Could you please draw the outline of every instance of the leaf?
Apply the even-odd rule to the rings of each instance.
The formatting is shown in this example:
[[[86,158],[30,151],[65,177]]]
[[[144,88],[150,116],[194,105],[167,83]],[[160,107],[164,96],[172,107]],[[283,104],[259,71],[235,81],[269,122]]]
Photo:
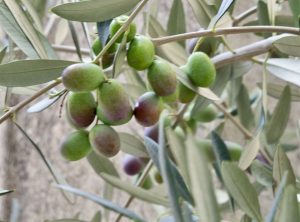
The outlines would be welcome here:
[[[189,133],[186,144],[187,150],[187,159],[188,163],[189,175],[191,186],[192,193],[195,199],[196,211],[201,217],[201,221],[220,222],[220,217],[216,197],[214,192],[214,188],[212,180],[212,177],[206,157],[202,152],[201,154],[201,149],[198,149],[195,143],[193,136]]]
[[[218,162],[221,168],[221,162],[226,160],[229,161],[231,160],[230,154],[226,144],[225,143],[219,135],[214,131],[212,131],[211,135],[212,141],[212,145],[215,155],[217,158]]]
[[[186,63],[188,55],[185,49],[180,44],[176,42],[171,42],[173,43],[165,44],[160,46],[156,48],[157,54],[156,52],[157,55],[167,59],[173,63],[180,66]],[[160,23],[152,16],[150,16],[149,21],[149,33],[151,37],[156,37],[167,36],[167,33]]]
[[[257,3],[257,9],[258,19],[258,23],[259,25],[263,25],[270,26],[271,24],[269,13],[268,6],[266,2],[262,0],[259,0]],[[263,33],[262,35],[266,38],[270,37],[273,35],[270,33]]]
[[[273,144],[279,141],[280,137],[282,136],[287,125],[290,113],[291,107],[291,92],[289,86],[286,86],[283,91],[279,100],[277,104],[270,120],[267,124],[266,131],[266,137],[267,141],[269,144]]]
[[[280,79],[294,84],[298,86],[300,86],[300,64],[298,60],[289,58],[288,59],[284,58],[271,58],[273,59],[268,59],[266,69],[273,75],[274,75]]]
[[[20,86],[28,86],[40,84],[48,82],[55,79],[59,77],[64,69],[68,66],[75,63],[75,62],[60,60],[45,60],[39,59],[41,60],[22,60],[0,65],[0,85],[5,86],[11,87]]]
[[[239,167],[243,170],[245,170],[250,166],[252,162],[256,157],[259,152],[260,148],[260,139],[261,131],[259,131],[256,135],[246,146],[243,151],[239,161]]]
[[[141,157],[148,157],[148,154],[145,146],[142,141],[141,141],[136,137],[132,135],[127,133],[120,132],[118,133],[121,141],[121,150],[126,153],[136,156]]]
[[[32,23],[27,18],[22,9],[18,4],[16,1],[4,0],[4,1],[14,17],[19,26],[23,31],[26,36],[29,40],[36,51],[40,57],[40,58],[44,59],[48,58],[47,53],[42,43],[37,30],[34,27]]]
[[[192,83],[188,78],[186,74],[179,68],[171,64],[172,67],[176,73],[177,77],[178,80],[187,87],[197,93],[201,96],[206,98],[210,100],[216,101],[220,99],[215,93],[208,88],[198,87],[194,86]]]
[[[185,33],[186,31],[185,16],[186,18],[182,2],[182,0],[173,0],[173,2],[168,20],[167,29],[167,33],[171,35],[179,34],[181,33]],[[183,40],[181,43],[185,48],[185,44]]]
[[[28,108],[27,111],[29,113],[35,113],[40,112],[46,109],[55,103],[60,97],[61,96],[57,96],[52,98],[47,97],[41,100]]]
[[[239,92],[237,95],[236,100],[238,111],[238,113],[240,121],[245,128],[250,129],[252,125],[253,127],[254,121],[254,115],[251,108],[251,102],[249,96],[248,91],[244,84],[241,84],[239,91]]]
[[[162,175],[164,183],[165,183],[168,191],[168,195],[173,214],[176,222],[181,222],[183,217],[182,215],[181,208],[179,202],[179,193],[177,187],[173,185],[176,183],[174,177],[174,172],[171,167],[169,158],[168,157],[166,152],[166,148],[164,130],[164,125],[165,119],[167,115],[167,111],[165,111],[160,115],[159,124],[159,132],[158,157],[161,175]]]
[[[297,0],[288,0],[290,8],[293,14],[294,19],[294,23],[297,27],[299,26],[299,22],[300,8],[300,2]]]
[[[287,84],[267,83],[267,94],[272,97],[278,99],[279,99],[284,89]],[[300,100],[300,88],[291,84],[288,84],[290,88],[291,92],[291,101],[299,102]],[[261,82],[256,84],[259,86],[262,90],[262,84]]]
[[[7,47],[3,47],[5,48],[1,49],[0,54],[0,64],[1,64],[4,58],[6,53]]]
[[[251,174],[255,177],[256,181],[263,185],[267,187],[272,187],[273,184],[272,169],[271,169],[259,161],[258,160],[254,160],[251,165],[250,170],[251,170]]]
[[[110,24],[112,20],[113,19],[108,19],[110,20],[106,20],[101,22],[97,22],[97,26],[98,36],[99,39],[102,44],[102,48],[103,48],[108,39],[110,34],[109,29]]]
[[[118,47],[117,52],[115,54],[113,64],[113,74],[112,76],[113,78],[117,76],[121,72],[124,61],[127,54],[126,47],[127,36],[128,32],[124,32],[126,33],[124,34],[121,42]]]
[[[63,177],[51,163],[46,157],[40,148],[31,138],[23,128],[16,122],[14,122],[15,126],[19,129],[23,136],[30,142],[37,152],[42,159],[52,176],[57,184],[64,185],[69,185]],[[73,200],[68,194],[68,193],[63,192],[64,195],[67,200],[71,203],[73,202]]]
[[[99,211],[97,211],[90,222],[101,222],[102,216],[101,217],[101,212]]]
[[[288,35],[273,42],[273,46],[280,51],[285,54],[297,57],[300,57],[300,37],[298,36]]]
[[[297,191],[295,187],[295,185],[289,184],[284,190],[283,198],[282,203],[282,207],[280,213],[279,221],[293,222],[297,222],[300,221],[300,216],[297,198]]]
[[[82,61],[82,57],[81,52],[80,42],[77,35],[77,32],[73,23],[74,22],[68,21],[68,26],[71,33],[71,35],[73,42],[74,43],[77,55],[80,61]]]
[[[222,165],[221,170],[223,177],[223,179],[227,189],[237,203],[240,207],[246,214],[254,219],[258,222],[263,222],[262,218],[260,208],[256,191],[250,182],[248,178],[244,172],[233,163],[227,162],[223,162]]]
[[[69,186],[61,185],[56,186],[60,189],[73,193],[79,196],[83,197],[92,201],[104,207],[120,214],[129,218],[130,219],[136,220],[141,222],[144,221],[142,218],[130,210],[123,208],[109,201],[97,196]]]
[[[273,176],[275,183],[275,187],[279,184],[282,179],[285,172],[288,172],[286,183],[286,185],[293,184],[295,184],[296,179],[290,162],[286,154],[280,146],[278,146],[276,151],[274,155],[273,170]]]
[[[275,218],[277,208],[278,208],[279,203],[281,199],[282,193],[283,195],[284,188],[286,185],[286,181],[288,173],[287,171],[286,171],[283,176],[278,187],[277,192],[276,192],[274,201],[272,202],[272,206],[270,211],[267,216],[265,221],[268,222],[273,222]]]
[[[5,2],[0,2],[0,18],[1,16],[0,23],[1,27],[9,36],[14,42],[26,55],[32,59],[39,58],[39,56],[35,50],[34,49],[31,43],[25,35],[24,33],[16,21],[14,17],[7,7],[4,3]]]
[[[124,14],[134,8],[139,1],[140,0],[132,0],[128,1],[124,0],[88,0],[90,1],[85,1],[70,3],[62,4],[54,7],[50,10],[59,16],[68,20],[86,22],[100,22],[108,20],[118,16]]]
[[[229,9],[231,6],[235,1],[236,0],[223,0],[219,9],[217,13],[212,19],[210,22],[209,27],[215,27],[215,26],[217,23],[222,17]]]
[[[0,196],[1,196],[14,192],[14,190],[0,190]]]
[[[106,157],[97,154],[93,151],[88,154],[87,159],[89,163],[97,174],[98,174],[100,177],[103,172],[114,176],[119,177],[119,175],[111,160]]]
[[[116,188],[120,189],[139,199],[155,204],[164,206],[168,206],[168,200],[155,192],[150,190],[146,190],[142,188],[135,186],[116,177],[105,173],[101,173],[100,175],[105,181],[109,183]]]

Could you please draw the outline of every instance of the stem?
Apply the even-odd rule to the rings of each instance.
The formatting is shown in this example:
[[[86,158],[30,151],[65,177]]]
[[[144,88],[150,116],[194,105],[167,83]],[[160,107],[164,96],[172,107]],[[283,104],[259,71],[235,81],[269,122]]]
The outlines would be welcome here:
[[[234,18],[233,21],[233,26],[236,26],[242,21],[253,14],[257,11],[257,6],[254,6],[250,8]]]
[[[141,186],[144,182],[153,165],[153,163],[152,159],[150,159],[142,174],[139,178],[136,184],[136,186]],[[131,203],[134,199],[133,195],[132,197],[131,195],[130,197],[125,204],[123,208],[128,208]],[[115,221],[115,222],[119,222],[121,220],[122,216],[123,215],[119,214]]]
[[[65,52],[75,53],[76,52],[76,48],[74,46],[70,46],[62,45],[53,44],[52,46],[55,50]],[[81,50],[80,50],[82,54],[86,55],[90,55],[90,50],[87,48],[81,48]]]
[[[204,36],[214,36],[230,34],[254,33],[267,33],[269,32],[274,33],[272,32],[279,33],[287,33],[299,35],[300,33],[299,29],[297,28],[288,27],[282,26],[247,26],[245,27],[236,27],[224,28],[207,30],[203,30],[195,32],[192,32],[169,36],[157,38],[152,38],[152,42],[157,46],[169,43],[175,41],[179,41],[199,37],[197,38]]]
[[[0,124],[11,117],[18,111],[34,100],[36,99],[51,89],[61,83],[61,78],[59,78],[52,83],[41,89],[30,97],[24,100],[18,104],[10,108],[5,114],[1,116],[0,120]]]
[[[231,120],[232,123],[243,133],[246,139],[252,139],[253,137],[253,135],[237,121],[223,106],[219,104],[214,101],[211,102],[219,109],[219,110],[223,112],[226,117],[230,120]]]
[[[127,20],[116,33],[105,46],[92,62],[93,63],[97,64],[99,60],[104,54],[115,42],[121,34],[127,30],[129,26],[132,22],[134,19],[142,9],[149,0],[142,0],[137,7],[136,7]]]

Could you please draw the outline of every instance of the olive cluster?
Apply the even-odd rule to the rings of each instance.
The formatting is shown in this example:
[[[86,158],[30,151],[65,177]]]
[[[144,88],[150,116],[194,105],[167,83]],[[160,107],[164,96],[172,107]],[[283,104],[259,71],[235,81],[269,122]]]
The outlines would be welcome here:
[[[148,37],[136,34],[136,25],[132,22],[126,33],[127,49],[127,62],[129,66],[138,71],[147,70],[147,77],[151,90],[145,93],[138,98],[134,107],[132,107],[128,95],[120,82],[115,79],[108,79],[102,68],[106,68],[112,65],[117,47],[124,37],[124,32],[101,58],[102,69],[99,65],[91,63],[79,63],[68,66],[62,73],[62,81],[66,89],[70,91],[67,97],[66,108],[66,115],[69,123],[77,130],[66,136],[61,145],[61,153],[68,160],[73,161],[78,160],[84,157],[93,149],[97,154],[111,157],[115,156],[120,150],[120,139],[118,134],[112,126],[120,125],[128,123],[134,115],[137,122],[145,127],[154,126],[158,121],[160,114],[164,107],[164,101],[178,101],[184,103],[190,102],[195,96],[194,92],[182,84],[177,82],[176,73],[170,64],[164,60],[155,58],[155,48],[152,42]],[[208,87],[215,80],[215,67],[206,54],[197,51],[190,56],[186,65],[181,67],[195,86]],[[124,170],[127,174],[132,175],[138,174],[141,170],[144,164],[138,157],[130,156],[124,157]],[[114,36],[128,18],[127,16],[121,16],[114,19],[110,25],[110,38]],[[98,38],[94,42],[92,48],[96,55],[102,50],[102,44]]]

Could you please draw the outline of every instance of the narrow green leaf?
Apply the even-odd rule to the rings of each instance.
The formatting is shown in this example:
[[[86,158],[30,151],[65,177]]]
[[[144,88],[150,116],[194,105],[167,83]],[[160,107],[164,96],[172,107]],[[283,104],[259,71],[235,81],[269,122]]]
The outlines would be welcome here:
[[[239,161],[239,167],[243,170],[245,170],[250,166],[252,162],[256,157],[259,152],[260,148],[260,139],[261,131],[259,131],[255,137],[247,144],[243,151]]]
[[[278,99],[279,99],[282,94],[282,93],[284,89],[287,84],[286,83],[282,84],[274,83],[267,83],[267,94],[272,97]],[[291,92],[291,101],[299,102],[300,100],[300,88],[294,85],[290,84],[288,84],[290,88]],[[262,88],[262,83],[258,83],[257,85],[261,88]]]
[[[272,115],[271,120],[267,123],[266,132],[266,137],[267,141],[269,144],[273,144],[279,141],[280,137],[282,136],[287,125],[291,109],[291,91],[289,86],[287,85],[284,89],[278,102]]]
[[[266,2],[262,0],[259,0],[257,3],[257,8],[258,20],[258,24],[261,25],[267,25],[267,26],[271,25],[269,13],[268,8],[268,6]],[[270,33],[263,33],[264,38],[268,38],[269,37],[273,35]]]
[[[0,54],[0,64],[1,64],[4,58],[6,53],[7,47],[3,47],[5,48],[1,49]]]
[[[34,104],[27,109],[27,112],[30,113],[35,113],[40,112],[48,108],[56,102],[57,102],[62,95],[58,96],[57,96],[50,98],[51,97],[47,97]]]
[[[196,209],[197,213],[201,216],[201,220],[206,221],[215,222],[219,222],[220,218],[217,201],[215,196],[213,183],[209,165],[205,154],[201,153],[201,149],[198,149],[195,143],[193,136],[189,133],[186,144],[187,149],[187,155],[188,167],[190,175],[189,176],[191,185],[191,189],[195,200]]]
[[[26,0],[21,0],[21,1],[25,7],[32,20],[33,21],[35,26],[39,32],[42,32],[43,30],[43,26],[41,22],[41,20],[36,9],[32,3],[32,1]]]
[[[274,201],[273,201],[271,209],[266,218],[266,222],[274,222],[274,221],[276,214],[277,209],[281,199],[281,197],[283,193],[284,189],[286,185],[286,182],[288,173],[286,170],[282,178],[281,179],[280,183],[278,187],[277,192],[276,192]]]
[[[159,195],[154,191],[148,190],[142,189],[144,188],[137,187],[129,183],[127,183],[120,179],[114,176],[105,173],[101,173],[100,176],[107,182],[114,186],[114,187],[122,190],[139,199],[155,204],[164,206],[168,206],[168,200],[164,197],[160,195]]]
[[[126,153],[136,156],[143,157],[148,157],[148,154],[145,146],[141,140],[140,140],[136,137],[130,134],[121,132],[119,134],[118,132],[121,142],[121,150]]]
[[[72,23],[74,22],[68,21],[68,25],[71,35],[72,39],[76,49],[76,52],[80,61],[82,61],[82,57],[81,52],[80,42],[77,34],[78,32],[75,28],[74,24]]]
[[[42,43],[37,30],[34,27],[32,23],[27,18],[22,9],[18,4],[16,1],[4,0],[4,1],[9,9],[22,30],[31,43],[38,54],[39,54],[40,58],[44,59],[48,58],[47,53]]]
[[[124,64],[125,59],[127,52],[126,48],[127,34],[129,32],[125,32],[125,33],[120,44],[119,45],[116,53],[114,58],[113,67],[113,74],[112,76],[113,78],[117,76],[121,72],[123,64]]]
[[[85,1],[69,3],[59,5],[52,8],[52,12],[68,20],[86,22],[100,22],[108,20],[118,16],[124,14],[134,8],[134,7],[140,0],[132,0],[128,1],[120,0],[89,0]]]
[[[251,108],[251,102],[249,96],[248,91],[244,84],[241,84],[238,95],[237,94],[236,100],[238,111],[238,113],[240,121],[245,128],[250,129],[252,125],[253,127],[254,121],[254,115]]]
[[[290,8],[293,14],[294,20],[294,22],[295,26],[299,27],[299,23],[300,7],[300,2],[297,0],[288,0]]]
[[[68,184],[64,178],[51,163],[46,157],[40,148],[31,138],[27,133],[18,123],[14,122],[15,125],[20,131],[23,135],[32,145],[38,153],[39,155],[42,159],[49,171],[53,177],[56,183],[62,185],[68,185]],[[73,202],[73,200],[68,193],[64,192],[63,193],[65,198],[71,203]]]
[[[184,8],[182,2],[182,0],[173,0],[173,2],[168,20],[167,29],[167,33],[171,35],[180,34],[180,33],[184,33],[186,32],[185,15]],[[184,48],[185,46],[184,41],[181,42]]]
[[[4,2],[0,2],[0,18],[1,16],[0,23],[1,27],[9,36],[14,42],[26,55],[32,59],[40,58],[39,57],[39,56],[33,47],[33,46],[24,33],[16,21],[14,17],[10,11],[7,7]]]
[[[300,214],[298,206],[297,195],[297,191],[295,187],[295,185],[289,184],[284,190],[283,198],[282,203],[282,207],[280,213],[279,221],[292,222],[299,222],[300,220]]]
[[[280,182],[285,172],[288,172],[286,183],[286,185],[293,184],[295,184],[296,179],[294,174],[293,169],[289,160],[286,154],[280,146],[278,146],[276,151],[274,155],[273,170],[273,176],[275,183],[275,188]]]
[[[176,222],[180,222],[184,219],[183,218],[180,205],[179,202],[179,193],[177,187],[173,185],[176,183],[174,177],[174,172],[171,167],[170,161],[167,155],[166,150],[164,127],[165,117],[167,116],[167,112],[166,111],[161,114],[159,121],[159,139],[158,154],[160,170],[165,184],[166,184],[168,192],[168,196],[171,203],[172,211],[173,214]]]
[[[273,44],[275,47],[277,49],[283,53],[285,53],[285,54],[297,57],[300,57],[300,38],[299,36],[287,35],[288,36],[279,39],[274,42]]]
[[[97,196],[69,186],[61,185],[57,185],[57,187],[63,190],[70,192],[88,199],[106,208],[123,215],[124,216],[128,217],[130,219],[136,220],[140,222],[144,221],[141,217],[130,210],[123,208],[109,201]]]
[[[300,64],[298,60],[290,58],[271,58],[273,59],[268,59],[266,69],[273,75],[274,75],[280,79],[295,84],[295,85],[300,86]]]
[[[220,136],[214,131],[212,131],[211,135],[212,141],[212,145],[215,155],[220,167],[221,167],[222,160],[223,161],[230,161],[231,159],[231,157],[228,148],[226,144]]]
[[[0,190],[0,196],[1,196],[14,192],[14,190]]]
[[[88,154],[87,159],[90,164],[96,173],[97,173],[100,177],[103,172],[114,176],[119,177],[119,175],[113,163],[107,158],[103,156],[100,156],[93,151]]]
[[[255,177],[256,181],[263,185],[267,187],[272,187],[273,183],[272,169],[269,167],[268,167],[259,161],[255,160],[256,161],[253,161],[250,168],[251,170],[252,175]]]
[[[101,217],[101,212],[99,211],[97,211],[93,217],[90,222],[101,222],[102,216]]]
[[[262,218],[260,208],[256,191],[250,182],[248,178],[244,172],[233,163],[227,162],[223,162],[222,165],[221,170],[223,177],[223,179],[227,189],[237,203],[240,207],[246,214],[254,219],[258,222],[263,222]]]
[[[36,85],[48,82],[54,80],[60,76],[64,68],[70,65],[75,63],[75,62],[60,60],[20,60],[22,61],[17,61],[5,64],[0,65],[0,85],[5,86],[11,87],[20,86],[27,86]]]
[[[229,9],[235,1],[236,0],[223,0],[219,9],[217,13],[212,19],[210,22],[209,27],[215,27],[215,26],[217,23],[224,15]]]

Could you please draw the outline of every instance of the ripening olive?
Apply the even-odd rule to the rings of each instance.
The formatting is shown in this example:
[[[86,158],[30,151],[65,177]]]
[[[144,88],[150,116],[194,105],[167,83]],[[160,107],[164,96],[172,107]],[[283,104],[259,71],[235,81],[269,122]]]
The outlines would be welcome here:
[[[143,163],[141,159],[132,155],[126,154],[123,158],[123,162],[122,160],[123,165],[123,169],[125,173],[132,176],[138,174],[141,170],[142,169],[144,164]]]
[[[124,15],[121,15],[121,16],[114,18],[111,23],[109,28],[110,32],[110,37],[112,38],[118,31],[124,23],[128,20],[128,16]],[[126,41],[128,42],[132,41],[136,34],[136,27],[135,23],[131,23],[129,27],[129,31],[128,32]],[[122,41],[124,34],[123,32],[117,39],[116,42],[120,43]]]

